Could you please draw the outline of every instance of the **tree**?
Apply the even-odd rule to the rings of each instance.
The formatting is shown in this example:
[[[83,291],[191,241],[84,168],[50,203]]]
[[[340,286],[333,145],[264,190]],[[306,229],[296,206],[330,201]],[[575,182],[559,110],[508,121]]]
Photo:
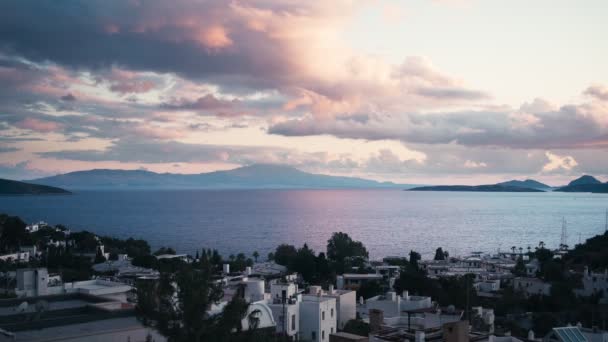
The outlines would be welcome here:
[[[281,244],[276,249],[274,255],[274,260],[278,265],[288,266],[290,262],[294,259],[297,253],[296,249],[293,245]]]
[[[409,256],[409,261],[411,266],[417,269],[418,269],[418,261],[422,260],[421,259],[421,255],[418,253],[412,250],[411,249]]]
[[[331,260],[342,261],[346,258],[360,257],[364,258],[368,258],[368,252],[363,244],[359,241],[355,241],[350,238],[347,233],[337,232],[332,234],[332,236],[327,243],[327,257]]]
[[[357,289],[356,294],[357,298],[362,297],[366,299],[382,294],[384,290],[378,281],[368,281],[364,283]]]
[[[167,254],[174,255],[176,254],[176,252],[173,248],[169,247],[162,247],[152,254],[155,256]]]
[[[26,225],[19,217],[2,214],[0,217],[0,252],[11,252],[17,249],[23,240],[27,239],[28,235],[25,229]]]
[[[100,247],[97,247],[96,254],[95,258],[94,263],[97,263],[96,264],[105,262],[106,260],[105,256],[104,256]]]
[[[446,255],[447,253],[443,251],[442,247],[438,247],[440,248],[437,248],[435,253],[434,260],[446,260]]]
[[[253,252],[252,256],[253,256],[256,263],[257,263],[259,255],[258,251],[257,250]]]
[[[361,320],[357,320],[353,319],[348,321],[347,322],[344,327],[344,332],[345,332],[361,336],[368,336],[371,330],[369,324]]]
[[[521,277],[526,275],[526,267],[522,257],[520,256],[517,260],[516,264],[512,272],[515,276]]]
[[[223,294],[221,287],[212,281],[212,273],[210,268],[193,269],[189,265],[185,265],[174,274],[170,273],[161,273],[161,278],[157,283],[141,282],[137,283],[138,302],[136,311],[144,323],[155,325],[159,332],[174,341],[193,341],[197,342],[211,340],[219,335],[223,335],[225,331],[221,330],[222,326],[218,324],[215,318],[209,316],[209,309],[213,303],[217,303],[222,298]]]
[[[317,280],[317,274],[316,263],[317,259],[313,250],[311,250],[305,243],[302,248],[298,249],[297,253],[290,265],[291,269],[299,273],[305,281],[310,282]]]

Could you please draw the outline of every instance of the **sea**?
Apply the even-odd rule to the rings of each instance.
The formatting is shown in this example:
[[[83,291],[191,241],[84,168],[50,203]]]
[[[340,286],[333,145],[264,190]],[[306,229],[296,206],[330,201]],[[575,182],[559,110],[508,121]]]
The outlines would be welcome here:
[[[412,249],[431,258],[436,248],[441,247],[453,256],[463,256],[474,251],[488,252],[510,251],[512,246],[533,249],[542,241],[549,247],[557,247],[562,241],[564,221],[566,243],[571,246],[605,231],[606,210],[608,206],[608,195],[600,194],[548,192],[544,193],[417,192],[395,190],[144,190],[125,191],[76,191],[71,195],[31,196],[0,196],[0,213],[19,216],[29,223],[45,221],[51,224],[63,224],[74,230],[88,230],[98,234],[124,238],[132,237],[146,239],[154,249],[165,246],[193,255],[202,248],[214,248],[225,256],[242,252],[250,256],[255,250],[264,257],[278,245],[284,243],[301,246],[305,243],[317,252],[324,251],[327,241],[334,232],[344,232],[365,244],[373,260],[388,256],[407,256]]]

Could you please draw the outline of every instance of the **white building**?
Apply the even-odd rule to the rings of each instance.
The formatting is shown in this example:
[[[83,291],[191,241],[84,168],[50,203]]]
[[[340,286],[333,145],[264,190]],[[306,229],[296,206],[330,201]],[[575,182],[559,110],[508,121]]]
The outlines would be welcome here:
[[[46,268],[28,268],[24,269],[17,269],[16,276],[17,287],[15,291],[18,297],[44,296],[48,294],[48,272]]]
[[[276,329],[277,333],[284,333],[289,336],[294,340],[296,339],[300,330],[300,303],[302,299],[302,295],[298,293],[298,286],[289,282],[276,282],[271,284],[271,290],[270,297],[268,300],[268,304],[272,311],[276,324]]]
[[[501,283],[499,279],[495,279],[497,280],[486,280],[474,283],[474,288],[475,288],[477,292],[486,292],[484,293],[492,292],[496,292],[500,290],[500,283]]]
[[[357,311],[360,317],[367,317],[370,310],[375,309],[383,311],[385,317],[394,317],[401,316],[401,313],[405,311],[412,311],[432,308],[432,302],[430,297],[416,296],[410,296],[408,291],[404,291],[402,295],[397,295],[394,291],[390,291],[383,295],[376,296],[368,299],[357,307]]]
[[[25,262],[29,262],[30,258],[30,253],[28,252],[16,252],[14,253],[7,254],[3,255],[0,255],[0,260],[7,262],[20,262],[18,263]]]
[[[50,277],[46,268],[26,268],[24,269],[18,269],[16,273],[17,285],[14,293],[19,297],[29,297],[77,293],[82,293],[124,302],[126,301],[127,292],[131,291],[132,287],[128,285],[107,280],[97,279],[68,283],[58,284]]]
[[[342,275],[337,276],[337,282],[336,280],[337,289],[345,289],[356,290],[362,285],[366,283],[371,281],[375,281],[379,282],[384,280],[384,276],[378,273],[362,274],[351,274],[347,273]]]
[[[606,270],[602,273],[589,272],[588,266],[585,269],[582,280],[583,288],[574,290],[577,295],[587,297],[595,294],[602,293],[604,301],[608,300],[608,270]]]
[[[550,295],[551,288],[551,284],[545,282],[537,278],[517,277],[513,281],[513,288],[518,291],[522,291],[526,296],[535,295],[543,295],[547,296]]]
[[[26,232],[27,232],[31,233],[36,232],[40,229],[48,226],[47,222],[41,221],[40,222],[29,225],[28,224],[25,228]]]
[[[333,285],[330,285],[328,291],[321,291],[321,296],[334,298],[336,299],[337,321],[337,328],[342,330],[346,324],[349,320],[356,319],[356,312],[357,314],[356,305],[356,292],[351,290],[338,290],[334,289]]]
[[[300,305],[300,330],[299,339],[302,340],[317,342],[325,342],[329,341],[329,335],[337,331],[337,324],[336,299],[334,298],[318,295],[303,295]]]

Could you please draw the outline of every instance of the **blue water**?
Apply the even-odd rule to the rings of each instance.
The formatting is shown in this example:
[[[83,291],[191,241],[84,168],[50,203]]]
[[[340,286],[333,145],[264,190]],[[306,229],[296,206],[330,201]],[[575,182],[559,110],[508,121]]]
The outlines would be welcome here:
[[[541,239],[549,246],[557,246],[560,242],[562,216],[568,221],[568,244],[573,245],[579,241],[604,231],[605,210],[608,206],[608,195],[593,194],[543,193],[410,192],[395,190],[258,190],[236,191],[182,191],[80,191],[68,196],[26,196],[0,197],[0,212],[17,215],[30,222],[43,220],[53,224],[62,223],[75,230],[85,229],[101,234],[125,238],[132,237],[147,239],[153,247],[172,246],[180,252],[191,253],[200,248],[216,248],[223,254],[258,251],[264,256],[281,242],[301,246],[304,242],[317,251],[323,250],[332,232],[342,231],[363,242],[374,258],[389,255],[407,255],[412,248],[426,256],[431,256],[435,248],[441,246],[453,255],[463,255],[474,250],[491,251],[510,249],[514,245],[526,249],[527,245],[536,246]]]

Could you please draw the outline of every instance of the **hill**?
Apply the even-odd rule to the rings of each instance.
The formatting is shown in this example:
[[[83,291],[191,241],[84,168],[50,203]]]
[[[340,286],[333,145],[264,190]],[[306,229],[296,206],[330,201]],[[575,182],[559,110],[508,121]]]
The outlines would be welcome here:
[[[395,188],[412,187],[407,185],[400,185],[389,182],[380,182],[359,178],[331,176],[304,172],[295,168],[288,166],[269,164],[256,164],[231,170],[197,174],[177,174],[165,173],[161,174],[142,170],[99,170],[80,171],[44,178],[32,180],[32,183],[62,187],[70,189],[180,189],[273,189],[296,188]]]
[[[608,183],[601,183],[597,184],[589,184],[571,185],[559,188],[553,191],[562,192],[576,192],[599,193],[608,193]]]
[[[432,186],[416,187],[409,190],[411,191],[450,191],[473,192],[543,192],[545,191],[537,189],[521,187],[500,185],[501,184],[494,184],[492,185],[466,186],[467,185],[454,185]]]
[[[26,183],[12,180],[0,179],[0,195],[30,195],[53,194],[69,194],[70,192],[60,188],[49,186]]]
[[[589,175],[584,175],[570,182],[568,185],[569,186],[589,185],[602,184],[601,182],[594,177]]]
[[[517,180],[513,180],[505,182],[499,183],[496,185],[506,186],[537,189],[542,190],[547,190],[551,188],[552,187],[548,185],[531,179],[527,179],[523,181]]]
[[[608,193],[608,183],[603,183],[594,177],[589,175],[584,175],[570,182],[567,186],[561,187],[555,190],[559,192],[577,192],[600,193]]]

